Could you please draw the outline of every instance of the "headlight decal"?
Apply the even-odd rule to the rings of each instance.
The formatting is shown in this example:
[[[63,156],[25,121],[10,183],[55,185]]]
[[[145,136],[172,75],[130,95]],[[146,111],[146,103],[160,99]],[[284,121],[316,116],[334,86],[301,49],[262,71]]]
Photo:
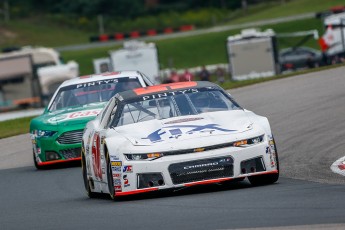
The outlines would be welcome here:
[[[186,154],[202,152],[219,149],[223,148],[238,147],[248,147],[257,144],[262,143],[264,140],[264,135],[260,135],[252,138],[238,141],[219,144],[215,145],[196,148],[171,151],[151,153],[124,153],[124,155],[128,161],[150,161],[155,160],[164,156],[178,155],[182,154]]]
[[[35,130],[34,129],[33,134],[36,138],[47,137],[49,137],[53,136],[56,132],[57,134],[57,131],[45,130]]]

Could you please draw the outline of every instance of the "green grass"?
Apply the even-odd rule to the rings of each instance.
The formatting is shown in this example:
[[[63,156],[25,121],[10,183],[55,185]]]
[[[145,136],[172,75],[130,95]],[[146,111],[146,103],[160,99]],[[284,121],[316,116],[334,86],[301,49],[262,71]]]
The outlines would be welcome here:
[[[33,117],[26,117],[24,118],[14,119],[0,122],[0,139],[21,134],[29,133],[29,128],[30,122]]]
[[[5,24],[0,20],[0,48],[8,47],[13,46],[40,46],[55,47],[65,45],[85,43],[89,43],[89,37],[95,33],[93,33],[64,27],[60,25],[50,23],[46,21],[44,17],[39,19],[33,18],[34,19],[18,20],[14,19],[9,22],[9,24]]]
[[[206,34],[199,36],[194,36],[157,41],[153,41],[157,45],[159,53],[159,61],[162,69],[171,67],[171,62],[174,68],[178,68],[176,69],[195,67],[205,65],[221,63],[227,63],[226,40],[228,36],[236,34],[240,32],[240,29],[222,32]],[[80,71],[81,75],[89,74],[93,72],[92,59],[108,56],[108,51],[118,49],[119,47],[112,46],[108,47],[98,48],[79,51],[65,51],[61,53],[65,60],[74,60],[78,62],[80,66]],[[276,33],[283,33],[299,31],[316,29],[320,31],[320,36],[322,33],[322,24],[320,20],[316,19],[306,19],[308,20],[303,20],[278,24],[269,26],[264,26],[260,29],[272,28]],[[300,38],[294,39],[285,39],[278,39],[279,48],[284,48],[297,43]],[[304,45],[319,49],[318,46],[317,40],[311,39]]]

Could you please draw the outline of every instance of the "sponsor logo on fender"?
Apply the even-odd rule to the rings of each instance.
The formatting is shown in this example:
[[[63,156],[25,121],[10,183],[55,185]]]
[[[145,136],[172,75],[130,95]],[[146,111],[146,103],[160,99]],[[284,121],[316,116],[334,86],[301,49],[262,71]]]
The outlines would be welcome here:
[[[119,158],[115,156],[110,156],[110,160],[112,161],[116,161],[120,159]]]
[[[55,116],[49,119],[48,120],[49,123],[60,122],[62,121],[75,119],[80,118],[95,116],[97,116],[101,110],[102,109],[93,109],[95,110],[91,110],[79,111],[71,113],[60,115]]]
[[[126,173],[132,173],[133,172],[133,168],[132,165],[127,165],[123,166],[123,172]]]
[[[115,172],[121,172],[121,167],[117,166],[112,166],[112,171]]]
[[[121,186],[121,180],[119,179],[114,179],[113,182],[114,186],[119,185]]]
[[[124,175],[123,178],[124,183],[124,187],[126,187],[130,186],[129,179],[128,181],[127,175]]]
[[[111,166],[122,166],[122,162],[120,161],[112,161],[111,164]]]
[[[114,187],[115,191],[120,192],[122,191],[122,186],[121,185],[117,185],[115,186]]]

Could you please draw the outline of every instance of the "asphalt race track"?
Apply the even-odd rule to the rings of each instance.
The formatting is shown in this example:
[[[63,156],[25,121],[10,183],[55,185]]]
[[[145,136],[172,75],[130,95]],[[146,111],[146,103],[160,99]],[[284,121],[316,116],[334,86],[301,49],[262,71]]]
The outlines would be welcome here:
[[[156,193],[124,198],[114,202],[106,197],[95,199],[88,199],[84,193],[80,166],[72,165],[39,171],[34,168],[31,157],[31,149],[28,134],[0,140],[1,151],[0,156],[0,229],[155,229],[231,229],[235,228],[288,229],[345,229],[345,178],[330,171],[330,165],[345,154],[345,67],[340,67],[335,69],[273,81],[233,90],[232,94],[243,107],[269,118],[277,143],[281,165],[281,177],[278,183],[269,186],[251,187],[247,181],[230,184],[204,186],[173,192]]]

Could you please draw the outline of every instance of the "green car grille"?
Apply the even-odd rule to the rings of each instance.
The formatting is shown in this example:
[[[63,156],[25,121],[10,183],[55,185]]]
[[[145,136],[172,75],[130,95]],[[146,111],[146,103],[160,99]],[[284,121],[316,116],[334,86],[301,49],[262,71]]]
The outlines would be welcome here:
[[[60,150],[60,154],[66,159],[77,158],[77,157],[81,157],[81,148],[71,148],[73,149]]]
[[[83,130],[75,130],[77,131],[72,131],[66,132],[59,136],[58,140],[57,138],[58,143],[63,144],[72,144],[81,143],[83,134]]]

